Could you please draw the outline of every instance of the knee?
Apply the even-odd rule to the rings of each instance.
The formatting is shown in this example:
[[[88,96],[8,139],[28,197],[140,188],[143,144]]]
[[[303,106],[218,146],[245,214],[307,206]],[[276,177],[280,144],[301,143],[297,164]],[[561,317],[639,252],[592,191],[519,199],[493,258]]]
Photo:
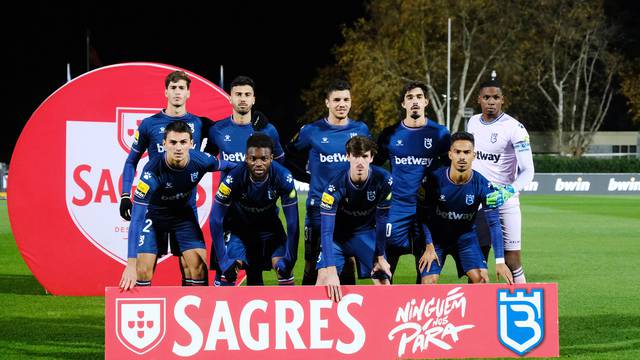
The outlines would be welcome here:
[[[426,276],[422,277],[421,282],[421,284],[437,284],[439,279],[440,278],[436,275],[428,275],[430,276]]]
[[[481,271],[479,270],[473,270],[469,272],[468,271],[467,275],[471,283],[475,283],[473,284],[480,283],[485,283],[487,282],[485,278],[482,275]]]

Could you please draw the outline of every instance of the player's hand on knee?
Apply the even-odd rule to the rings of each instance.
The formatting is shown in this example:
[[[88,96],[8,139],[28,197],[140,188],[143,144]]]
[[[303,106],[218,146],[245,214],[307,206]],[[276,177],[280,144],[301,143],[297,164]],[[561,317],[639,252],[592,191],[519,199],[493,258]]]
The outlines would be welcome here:
[[[439,259],[438,257],[433,244],[427,244],[426,248],[419,262],[419,268],[420,272],[423,272],[426,266],[426,271],[429,272],[431,268],[434,259],[437,263],[439,267],[440,265]]]
[[[130,194],[124,192],[121,196],[120,206],[119,207],[120,215],[124,220],[129,221],[131,220],[131,215],[132,203],[130,198]]]
[[[501,281],[500,280],[501,275],[509,285],[513,284],[513,276],[510,269],[508,268],[506,264],[502,263],[498,263],[500,264],[496,264],[496,269],[497,281]]]
[[[130,260],[127,264],[123,272],[119,285],[122,291],[127,291],[132,289],[135,285],[137,280],[137,276],[136,265],[135,261],[131,262]]]
[[[390,268],[390,265],[384,256],[377,256],[373,267],[371,273],[372,276],[376,275],[376,278],[384,278],[384,276],[379,276],[382,275],[386,275],[389,280],[392,276]]]

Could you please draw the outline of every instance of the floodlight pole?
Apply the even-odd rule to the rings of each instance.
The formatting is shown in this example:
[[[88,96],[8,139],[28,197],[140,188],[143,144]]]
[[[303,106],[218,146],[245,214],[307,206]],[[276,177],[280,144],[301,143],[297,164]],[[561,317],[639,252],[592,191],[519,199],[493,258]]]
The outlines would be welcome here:
[[[450,95],[451,91],[450,87],[451,81],[451,18],[448,18],[448,40],[447,63],[447,84],[446,107],[446,124],[447,128],[451,131],[450,124]]]
[[[220,88],[224,90],[224,70],[223,65],[220,65],[220,79],[219,84]]]

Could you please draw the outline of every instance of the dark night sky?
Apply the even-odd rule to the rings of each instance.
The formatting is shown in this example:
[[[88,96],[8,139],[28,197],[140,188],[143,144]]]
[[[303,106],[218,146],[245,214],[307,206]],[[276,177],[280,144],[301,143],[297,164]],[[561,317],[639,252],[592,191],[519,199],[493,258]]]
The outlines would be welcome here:
[[[311,2],[267,1],[250,5],[246,1],[236,5],[226,4],[199,6],[178,2],[172,8],[160,6],[158,2],[141,3],[132,1],[122,4],[111,2],[87,2],[87,8],[55,5],[24,5],[16,13],[24,20],[20,26],[4,30],[19,36],[8,36],[11,66],[9,76],[16,98],[7,115],[0,148],[0,161],[9,162],[13,147],[24,125],[38,105],[66,81],[66,63],[70,61],[73,78],[86,71],[85,32],[89,30],[92,45],[103,65],[134,61],[147,61],[165,63],[188,69],[218,84],[220,64],[224,65],[226,92],[230,80],[237,75],[248,75],[257,82],[257,101],[256,108],[265,112],[278,128],[284,142],[292,136],[298,119],[304,112],[299,92],[308,86],[317,69],[333,61],[331,49],[341,38],[341,24],[350,24],[357,18],[364,16],[364,6],[358,1],[325,1]]]
[[[49,3],[37,5],[25,2],[19,3],[18,8],[5,11],[5,15],[17,18],[17,26],[5,21],[1,24],[4,35],[5,55],[9,57],[8,79],[5,83],[5,104],[8,108],[0,141],[0,161],[9,162],[14,145],[24,125],[38,105],[66,81],[66,63],[71,62],[72,76],[77,76],[86,71],[85,31],[90,30],[92,44],[103,65],[134,61],[150,61],[180,66],[205,77],[217,84],[219,80],[219,65],[225,66],[225,91],[232,77],[243,74],[253,77],[257,84],[257,108],[265,112],[278,128],[284,142],[292,136],[304,111],[299,92],[308,86],[318,68],[333,62],[332,47],[341,41],[341,24],[349,24],[366,14],[362,1],[326,1],[264,1],[254,4],[243,2],[236,5],[212,1],[205,5],[192,5],[185,1],[175,3],[171,7],[157,2],[87,2],[85,7]],[[640,12],[637,1],[616,0],[605,2],[609,18],[621,28],[616,46],[624,48],[628,57],[637,58],[640,48],[637,16]],[[612,107],[618,113],[626,111],[623,98],[618,97]]]

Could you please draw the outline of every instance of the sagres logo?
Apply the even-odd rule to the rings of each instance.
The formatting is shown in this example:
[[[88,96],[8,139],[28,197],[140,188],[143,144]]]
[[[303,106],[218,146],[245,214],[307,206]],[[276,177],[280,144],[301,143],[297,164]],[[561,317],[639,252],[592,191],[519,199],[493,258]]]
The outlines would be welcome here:
[[[500,341],[504,346],[521,356],[530,351],[542,342],[544,335],[544,315],[543,311],[544,289],[532,289],[530,295],[523,289],[516,289],[512,295],[507,289],[502,289],[498,291],[498,333]]]
[[[116,119],[118,130],[118,142],[124,151],[128,153],[131,149],[131,147],[137,140],[137,134],[136,132],[143,119],[161,111],[163,109],[157,108],[140,108],[118,107],[116,110]]]
[[[164,298],[140,298],[138,299],[116,299],[116,334],[118,339],[123,346],[135,353],[141,355],[151,350],[159,344],[165,336],[166,328],[166,302]]]
[[[451,350],[454,344],[462,339],[461,333],[466,330],[474,328],[475,325],[466,323],[465,318],[467,306],[467,300],[461,286],[448,291],[446,297],[434,297],[418,301],[413,299],[397,310],[395,322],[399,324],[388,333],[389,340],[394,340],[397,335],[401,336],[398,345],[397,356],[402,357],[410,346],[412,355],[419,351],[425,351],[431,346],[446,350]]]

